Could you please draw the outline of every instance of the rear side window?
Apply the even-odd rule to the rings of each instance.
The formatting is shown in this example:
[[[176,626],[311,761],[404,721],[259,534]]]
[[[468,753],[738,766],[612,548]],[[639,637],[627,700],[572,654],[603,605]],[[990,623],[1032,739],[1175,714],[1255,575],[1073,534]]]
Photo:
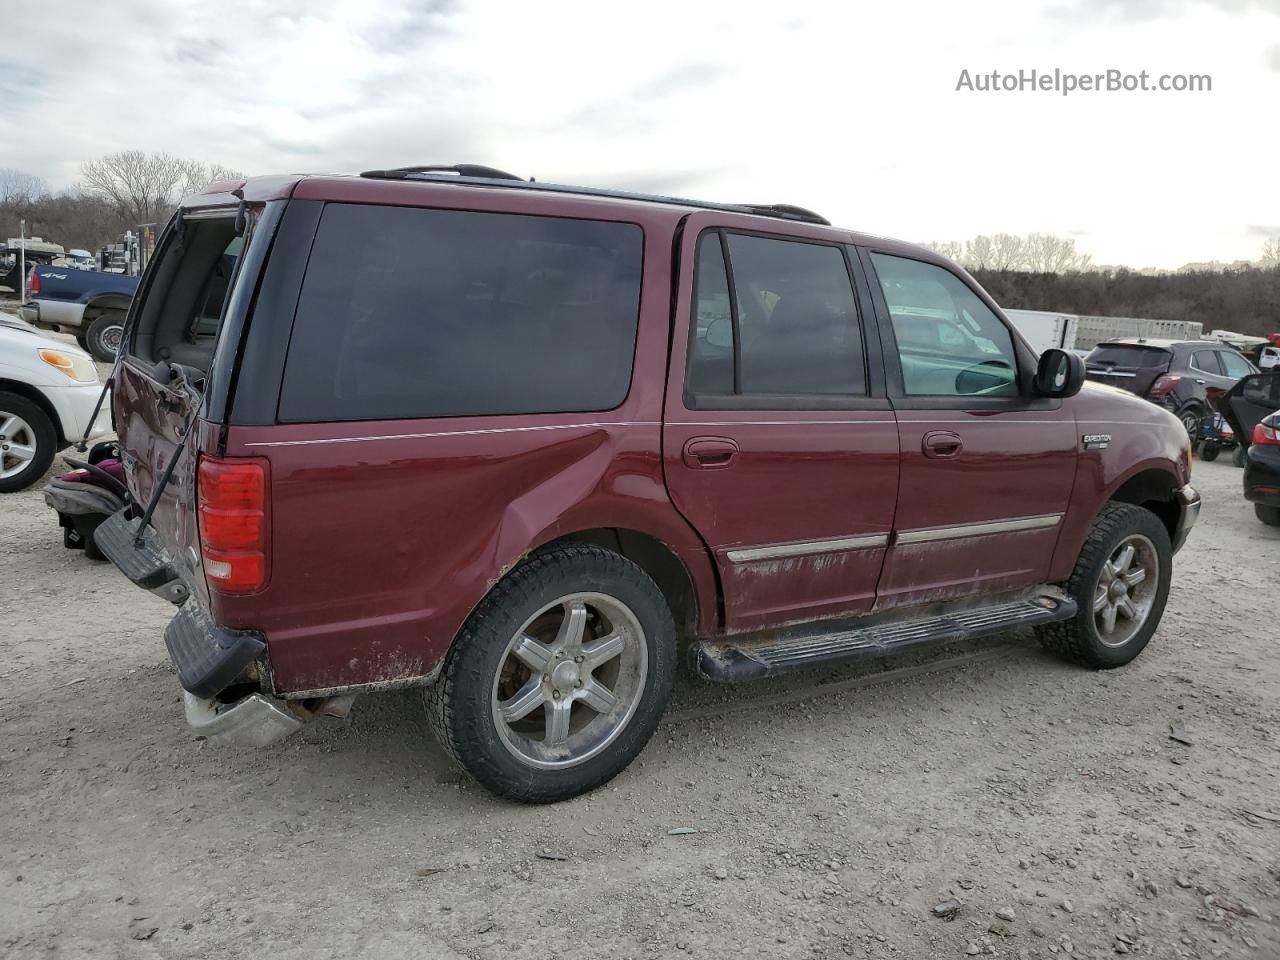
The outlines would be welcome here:
[[[322,216],[299,299],[281,391],[279,420],[291,422],[337,421],[610,410],[621,404],[629,390],[638,319],[642,260],[642,230],[632,224],[448,210],[329,204]]]
[[[800,395],[864,396],[867,390],[862,334],[847,265],[840,247],[711,230],[700,236],[695,281],[695,312],[688,380],[694,395]]]
[[[1217,351],[1207,350],[1205,351],[1195,351],[1192,355],[1192,365],[1199,370],[1207,373],[1216,374],[1222,373],[1218,360],[1218,355]]]
[[[1104,344],[1097,347],[1089,354],[1087,361],[1089,365],[1112,366],[1133,369],[1151,369],[1168,367],[1171,357],[1170,351],[1159,348]]]

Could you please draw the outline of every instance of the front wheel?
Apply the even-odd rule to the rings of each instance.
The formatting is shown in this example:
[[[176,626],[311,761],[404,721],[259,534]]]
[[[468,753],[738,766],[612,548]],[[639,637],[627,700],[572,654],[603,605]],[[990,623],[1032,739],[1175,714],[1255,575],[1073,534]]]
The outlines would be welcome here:
[[[1255,504],[1255,514],[1260,521],[1270,526],[1280,526],[1280,507],[1262,504]]]
[[[654,582],[635,564],[601,547],[571,544],[533,555],[498,583],[465,624],[426,700],[433,729],[449,753],[485,787],[504,797],[524,802],[551,802],[575,796],[607,782],[630,763],[651,737],[670,693],[676,662],[675,628],[670,609]]]
[[[9,392],[0,392],[0,493],[14,492],[26,488],[41,478],[51,465],[57,445],[57,432],[52,420],[44,410],[28,398]]]
[[[1192,443],[1198,442],[1201,433],[1202,413],[1198,406],[1190,405],[1178,412],[1178,418],[1183,425]]]
[[[1099,670],[1126,665],[1141,653],[1159,624],[1168,596],[1172,571],[1172,550],[1168,532],[1161,520],[1148,510],[1128,504],[1108,503],[1095,519],[1066,590],[1079,607],[1073,619],[1036,628],[1044,647],[1070,660]]]

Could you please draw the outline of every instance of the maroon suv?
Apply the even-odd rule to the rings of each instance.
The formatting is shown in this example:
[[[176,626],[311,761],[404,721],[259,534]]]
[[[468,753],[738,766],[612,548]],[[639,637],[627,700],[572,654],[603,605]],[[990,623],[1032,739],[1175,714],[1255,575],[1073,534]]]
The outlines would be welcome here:
[[[1054,349],[1037,358],[971,276],[931,250],[841,230],[799,207],[723,205],[527,182],[486,167],[375,170],[359,177],[287,177],[220,183],[187,200],[162,237],[130,313],[112,404],[134,503],[99,527],[96,542],[134,582],[180,605],[165,635],[194,726],[254,743],[268,743],[320,715],[345,713],[353,694],[422,685],[433,724],[446,748],[487,788],[524,801],[563,799],[608,781],[639,753],[660,719],[682,650],[704,678],[735,682],[1030,625],[1049,648],[1093,668],[1124,665],[1146,646],[1165,607],[1173,556],[1198,514],[1185,430],[1167,410],[1084,382],[1080,358]]]

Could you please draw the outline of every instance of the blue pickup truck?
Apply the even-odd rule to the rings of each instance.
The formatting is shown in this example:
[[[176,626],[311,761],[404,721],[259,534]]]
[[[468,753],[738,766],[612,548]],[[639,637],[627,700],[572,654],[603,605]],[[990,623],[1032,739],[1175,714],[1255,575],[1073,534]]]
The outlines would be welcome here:
[[[74,335],[81,346],[101,362],[112,362],[119,348],[126,314],[139,280],[122,274],[38,265],[32,273],[29,290],[30,299],[19,308],[20,317],[35,326]]]

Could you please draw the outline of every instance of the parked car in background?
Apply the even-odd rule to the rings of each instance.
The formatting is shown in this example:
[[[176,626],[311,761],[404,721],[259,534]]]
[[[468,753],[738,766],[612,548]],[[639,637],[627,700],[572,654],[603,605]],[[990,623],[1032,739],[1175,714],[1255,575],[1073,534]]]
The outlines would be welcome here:
[[[74,269],[91,271],[97,269],[97,261],[93,254],[88,250],[72,248],[68,250],[65,256],[54,262],[53,266],[66,266]]]
[[[50,338],[25,322],[6,314],[0,314],[0,493],[13,492],[28,487],[43,476],[57,452],[83,438],[102,388],[93,359],[72,345]],[[109,409],[104,408],[88,434],[91,439],[108,431]]]
[[[1254,503],[1257,517],[1268,525],[1280,526],[1280,371],[1257,374],[1243,379],[1227,391],[1217,402],[1217,406],[1242,440],[1247,439],[1244,460],[1243,490],[1245,498]]]
[[[1171,411],[1181,420],[1190,437],[1199,438],[1203,419],[1210,414],[1215,401],[1241,378],[1257,372],[1256,368],[1236,350],[1218,343],[1204,340],[1166,340],[1127,338],[1100,343],[1086,358],[1087,379],[1124,389]]]
[[[965,271],[927,248],[849,232],[797,207],[714,204],[524,181],[483,167],[416,167],[345,177],[277,177],[223,183],[185,201],[143,277],[117,374],[113,407],[132,504],[99,526],[94,541],[132,581],[180,605],[165,635],[191,723],[204,732],[264,744],[295,731],[308,719],[348,709],[352,695],[400,686],[425,686],[429,720],[448,751],[487,788],[520,801],[562,800],[607,782],[639,753],[659,722],[683,645],[702,677],[738,682],[1030,625],[1056,653],[1091,668],[1121,667],[1152,638],[1167,599],[1174,556],[1199,513],[1186,431],[1168,411],[1084,381],[1083,362],[1061,349],[1036,355]]]
[[[21,318],[38,327],[74,335],[79,344],[101,362],[113,362],[118,351],[125,318],[138,282],[137,277],[99,271],[41,266],[34,270],[30,279],[29,300],[18,309]]]
[[[28,278],[37,266],[46,265],[65,255],[65,250],[61,245],[45,241],[39,237],[29,237],[24,239],[16,238],[8,238],[4,243],[0,243],[0,286],[7,287],[16,293],[22,290],[22,271],[25,267]]]

